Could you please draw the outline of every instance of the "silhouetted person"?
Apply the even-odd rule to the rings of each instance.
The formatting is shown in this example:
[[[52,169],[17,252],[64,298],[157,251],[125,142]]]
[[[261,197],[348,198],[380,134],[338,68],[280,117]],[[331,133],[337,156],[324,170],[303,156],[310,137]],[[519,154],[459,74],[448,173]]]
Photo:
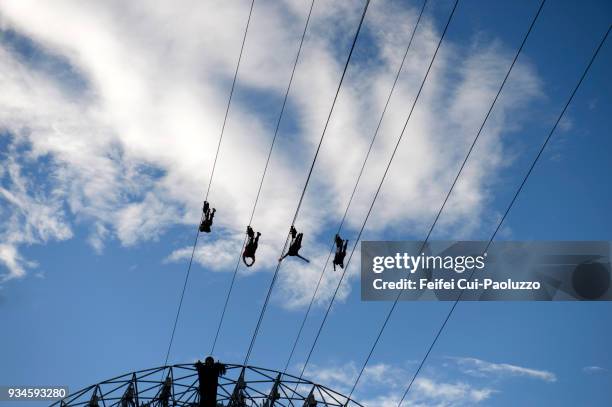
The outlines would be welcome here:
[[[214,359],[210,356],[205,359],[205,363],[198,361],[195,365],[197,371],[199,382],[199,397],[200,395],[199,407],[216,407],[217,401],[216,403],[218,383],[218,378],[226,373],[226,369],[225,365],[214,361]]]
[[[262,233],[257,232],[256,236],[251,226],[247,226],[247,231],[248,239],[244,249],[244,251],[242,256],[244,264],[248,267],[251,267],[255,262],[255,253],[257,249],[258,245],[258,241]],[[247,259],[251,259],[250,262],[247,262]]]
[[[299,255],[299,250],[301,249],[301,245],[303,236],[303,233],[298,233],[293,224],[290,229],[291,241],[288,251],[283,255],[279,258],[279,262],[283,260],[286,256],[295,256],[309,263],[309,260]]]
[[[214,208],[210,209],[210,204],[206,201],[204,201],[203,211],[204,215],[204,219],[202,221],[199,228],[200,232],[210,233],[211,231],[211,227],[213,223],[214,213],[215,215],[216,209]]]
[[[136,405],[134,397],[135,396],[134,387],[133,383],[130,383],[126,391],[122,397],[121,399],[120,406],[123,407],[136,407]]]
[[[336,269],[336,265],[340,266],[340,268],[344,269],[344,259],[346,255],[347,246],[348,244],[348,240],[342,240],[340,236],[337,233],[335,237],[336,250],[333,261],[334,272]]]
[[[304,400],[304,407],[316,407],[318,403],[317,402],[315,398],[313,393],[311,392],[308,397]]]
[[[91,398],[89,402],[89,407],[99,407],[99,403],[98,402],[99,398],[95,393]]]
[[[160,405],[163,407],[168,407],[169,405],[169,400],[171,396],[172,386],[172,381],[170,377],[168,376],[165,380],[162,387],[159,398]]]

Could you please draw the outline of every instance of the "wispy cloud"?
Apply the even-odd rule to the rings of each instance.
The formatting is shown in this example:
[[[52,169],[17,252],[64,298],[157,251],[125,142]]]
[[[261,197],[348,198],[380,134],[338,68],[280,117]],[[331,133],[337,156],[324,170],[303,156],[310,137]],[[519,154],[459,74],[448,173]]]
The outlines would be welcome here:
[[[426,378],[420,378],[414,381],[415,392],[411,399],[414,403],[429,403],[433,400],[434,404],[446,403],[444,405],[455,405],[455,406],[476,404],[489,398],[496,391],[490,388],[476,388],[466,383],[459,382],[455,383],[442,383]]]
[[[193,259],[211,270],[218,271],[224,271],[235,267],[242,245],[243,241],[237,236],[234,238],[230,237],[216,240],[204,247],[197,247]],[[185,247],[174,251],[164,260],[167,262],[173,262],[190,258],[194,247]]]
[[[404,402],[405,406],[469,406],[477,404],[490,398],[497,390],[491,387],[474,385],[463,379],[442,379],[431,376],[418,377]],[[377,363],[366,368],[360,382],[357,392],[359,399],[364,405],[381,407],[392,406],[396,407],[411,377],[411,370],[405,366],[382,363]],[[356,379],[358,372],[355,363],[351,362],[346,364],[338,366],[329,365],[325,366],[311,366],[307,371],[307,377],[321,383],[331,383],[339,389],[349,390]],[[407,366],[413,365],[408,362]]]
[[[549,371],[523,367],[506,363],[494,363],[475,358],[467,357],[462,357],[458,358],[450,358],[458,364],[461,370],[465,373],[481,376],[497,376],[501,377],[508,376],[519,376],[542,380],[548,382],[556,382],[557,378],[555,374]]]
[[[587,374],[597,374],[608,373],[609,371],[608,369],[598,366],[596,366],[592,365],[594,366],[589,366],[583,367],[582,371]]]
[[[52,241],[59,241],[68,239],[72,237],[72,231],[65,217],[62,194],[60,189],[53,185],[49,188],[45,188],[48,184],[47,180],[40,181],[31,176],[26,175],[23,168],[27,161],[37,161],[26,157],[21,161],[17,160],[18,152],[24,147],[9,143],[6,155],[2,157],[4,170],[0,175],[0,213],[1,217],[0,226],[0,263],[9,271],[5,275],[0,274],[0,283],[15,278],[23,277],[28,269],[36,267],[36,262],[24,258],[18,250],[21,245],[42,244]]]
[[[512,377],[523,377],[552,383],[557,380],[556,375],[548,371],[533,369],[505,363],[493,363],[470,357],[449,357],[444,359],[454,362],[460,369],[449,369],[447,363],[439,364],[434,361],[414,382],[402,405],[409,406],[430,406],[451,407],[472,406],[489,400],[497,393],[503,392],[503,380]],[[355,393],[358,399],[367,406],[396,407],[410,380],[416,367],[416,362],[408,361],[400,364],[380,363],[372,364],[365,369]],[[328,363],[324,365],[311,364],[306,372],[306,377],[316,382],[325,383],[342,392],[350,390],[358,374],[358,365],[353,361],[342,364]],[[587,369],[599,372],[600,368],[594,367],[596,369]]]
[[[377,363],[366,367],[360,380],[361,386],[370,387],[376,387],[383,386],[387,388],[396,388],[405,384],[407,379],[408,371],[403,367],[385,363]],[[355,362],[349,362],[342,365],[336,365],[332,364],[324,366],[319,366],[315,364],[310,364],[306,372],[306,376],[314,378],[321,383],[334,383],[337,387],[346,388],[352,386],[357,377],[359,371]]]

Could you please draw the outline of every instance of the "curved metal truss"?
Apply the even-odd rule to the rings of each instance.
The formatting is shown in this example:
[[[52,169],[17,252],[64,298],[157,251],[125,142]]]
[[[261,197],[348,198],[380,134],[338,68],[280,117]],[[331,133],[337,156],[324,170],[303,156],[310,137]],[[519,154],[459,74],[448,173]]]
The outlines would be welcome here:
[[[55,402],[52,406],[119,407],[142,407],[198,406],[199,399],[198,386],[198,377],[194,364],[178,364],[148,369],[125,374],[79,390],[59,401]],[[360,404],[329,388],[295,376],[269,369],[231,364],[226,364],[227,373],[219,378],[217,405],[232,407],[271,407],[275,406],[292,407],[335,406],[342,407],[364,407]],[[164,397],[164,384],[167,390]]]

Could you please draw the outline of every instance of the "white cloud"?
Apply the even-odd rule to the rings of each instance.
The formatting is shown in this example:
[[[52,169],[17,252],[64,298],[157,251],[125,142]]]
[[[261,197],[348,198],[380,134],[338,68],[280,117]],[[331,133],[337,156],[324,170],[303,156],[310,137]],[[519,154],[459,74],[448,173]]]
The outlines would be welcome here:
[[[17,144],[30,144],[32,158],[47,157],[54,165],[45,170],[54,192],[51,200],[35,200],[36,189],[23,191],[19,202],[37,202],[38,222],[48,222],[31,240],[12,241],[1,256],[13,276],[24,274],[26,261],[19,252],[20,245],[68,239],[77,223],[91,232],[87,240],[99,254],[109,239],[118,239],[125,247],[160,238],[171,225],[192,225],[198,220],[248,9],[243,3],[216,1],[213,5],[191,0],[138,3],[59,0],[52,3],[29,0],[6,0],[0,7],[0,27],[31,39],[44,57],[67,67],[62,73],[21,57],[6,41],[0,45],[0,128],[10,133]],[[443,45],[366,232],[375,235],[387,230],[423,230],[435,213],[510,61],[510,51],[497,41],[477,47],[462,46],[449,40]],[[257,2],[211,192],[211,202],[218,208],[213,235],[209,235],[195,258],[201,265],[217,270],[233,270],[274,127],[269,117],[279,109],[309,4],[298,2]],[[331,238],[322,233],[339,221],[416,17],[416,11],[383,1],[371,5],[366,21],[375,55],[350,67],[296,226],[305,233],[304,254],[321,267]],[[276,146],[253,226],[263,233],[256,267],[274,267],[325,120],[362,4],[354,1],[317,3],[289,101],[290,108]],[[441,220],[441,230],[464,234],[481,227],[481,214],[488,202],[492,176],[506,165],[501,139],[516,128],[517,117],[540,92],[538,79],[530,66],[520,62]],[[354,232],[362,219],[439,36],[438,24],[425,19],[418,33],[346,225]],[[284,304],[292,308],[307,304],[320,271],[292,261],[284,263],[279,285]],[[329,298],[338,279],[331,271],[323,283],[319,302]],[[28,221],[20,217],[0,225],[1,230],[21,230]],[[191,247],[169,249],[168,260],[183,261]],[[338,299],[343,300],[349,293],[353,270]],[[3,199],[12,202],[14,192],[7,189]],[[81,86],[65,78],[79,77]]]
[[[194,260],[211,270],[218,271],[226,270],[234,268],[242,245],[242,240],[234,239],[230,238],[226,239],[219,239],[207,244],[203,242],[208,236],[203,234],[200,237],[200,242],[194,254]],[[167,257],[166,261],[171,262],[190,258],[192,253],[193,247],[186,247],[174,251]]]
[[[358,367],[353,361],[342,365],[337,365],[319,366],[315,364],[310,364],[306,371],[306,376],[320,383],[333,383],[337,387],[346,388],[350,389],[357,377],[358,373]],[[366,367],[360,380],[361,385],[368,387],[377,386],[383,386],[389,388],[395,388],[401,386],[406,383],[408,373],[404,368],[389,364],[383,363],[377,363]]]
[[[1,244],[0,247],[0,260],[9,271],[9,274],[3,277],[1,281],[5,281],[11,278],[23,277],[25,274],[25,260],[19,255],[15,246],[11,245]]]
[[[404,406],[471,406],[486,400],[492,396],[497,390],[489,387],[478,387],[463,381],[453,381],[436,379],[432,377],[418,377],[403,403]],[[391,406],[396,407],[411,377],[412,370],[401,366],[383,363],[379,363],[366,367],[357,390],[357,400],[367,406],[382,407]],[[325,383],[340,391],[350,390],[358,374],[358,370],[354,361],[343,365],[309,366],[306,377],[316,382]]]
[[[582,371],[587,374],[599,374],[608,372],[609,370],[599,366],[585,366],[587,367],[583,367]]]
[[[460,370],[452,371],[445,362],[442,366],[431,364],[414,382],[402,406],[421,407],[429,406],[450,407],[471,406],[484,402],[503,390],[501,379],[516,376],[526,377],[547,382],[555,382],[558,378],[551,372],[502,363],[496,364],[473,358],[446,358],[456,363]],[[368,406],[397,406],[416,368],[415,362],[405,362],[401,364],[383,363],[381,362],[367,366],[356,389],[355,399]],[[323,383],[341,392],[348,393],[352,387],[358,375],[359,367],[355,362],[351,361],[343,364],[329,362],[324,365],[310,364],[304,376],[315,382]],[[584,372],[599,371],[599,367],[585,368]]]
[[[141,202],[129,203],[119,210],[117,214],[117,227],[116,232],[119,239],[126,245],[131,245],[140,241],[158,237],[163,231],[164,227],[173,224],[176,219],[179,219],[178,208],[171,203],[164,202],[160,199],[161,195],[150,192],[145,195]]]
[[[481,402],[489,398],[495,391],[490,388],[475,388],[468,384],[460,382],[452,383],[440,383],[427,378],[417,378],[414,383],[414,393],[408,400],[407,405],[415,404],[420,405],[446,405],[450,406],[471,405]]]
[[[44,243],[65,240],[72,237],[72,232],[64,217],[62,192],[56,188],[46,189],[45,184],[23,174],[23,165],[15,159],[19,147],[15,145],[9,145],[6,157],[3,157],[4,167],[4,172],[0,174],[0,201],[3,205],[0,209],[1,220],[0,227],[0,262],[9,271],[5,275],[0,274],[0,283],[15,278],[23,277],[27,269],[36,267],[36,262],[24,258],[19,252],[18,246]]]
[[[557,378],[555,374],[549,371],[533,369],[505,363],[494,363],[475,358],[464,357],[462,358],[453,358],[464,372],[467,373],[476,375],[497,376],[520,376],[542,380],[548,382],[556,382]]]

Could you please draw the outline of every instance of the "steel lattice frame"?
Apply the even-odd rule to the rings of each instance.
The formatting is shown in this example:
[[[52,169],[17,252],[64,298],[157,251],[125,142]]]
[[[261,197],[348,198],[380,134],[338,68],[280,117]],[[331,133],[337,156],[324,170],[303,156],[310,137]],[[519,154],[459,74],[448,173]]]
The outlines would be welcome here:
[[[97,398],[98,407],[148,406],[152,407],[181,406],[197,406],[199,397],[198,392],[198,377],[194,364],[178,364],[176,365],[159,367],[128,373],[79,390],[59,401],[55,402],[52,406],[89,406],[92,400]],[[227,373],[219,378],[219,383],[217,401],[218,405],[237,407],[271,407],[275,406],[292,407],[332,406],[343,407],[364,407],[360,404],[329,388],[295,376],[269,369],[231,364],[226,364]],[[164,382],[169,377],[172,382],[170,399],[167,405],[160,400],[160,396]],[[133,391],[132,404],[127,400],[131,384]]]

